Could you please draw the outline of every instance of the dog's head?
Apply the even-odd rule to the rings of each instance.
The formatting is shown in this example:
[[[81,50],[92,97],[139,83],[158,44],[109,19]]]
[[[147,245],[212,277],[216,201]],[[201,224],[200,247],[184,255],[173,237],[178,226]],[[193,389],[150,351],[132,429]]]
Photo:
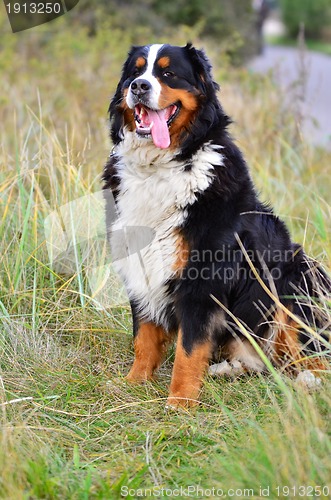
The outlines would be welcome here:
[[[190,43],[183,47],[167,45],[155,45],[132,47],[122,71],[122,76],[109,108],[112,127],[111,133],[113,142],[117,145],[123,137],[123,128],[126,127],[129,131],[138,135],[142,140],[153,141],[155,146],[162,149],[170,148],[181,149],[190,135],[203,135],[207,129],[211,127],[220,113],[224,116],[216,96],[217,85],[213,80],[211,74],[211,66],[203,51],[195,49]]]

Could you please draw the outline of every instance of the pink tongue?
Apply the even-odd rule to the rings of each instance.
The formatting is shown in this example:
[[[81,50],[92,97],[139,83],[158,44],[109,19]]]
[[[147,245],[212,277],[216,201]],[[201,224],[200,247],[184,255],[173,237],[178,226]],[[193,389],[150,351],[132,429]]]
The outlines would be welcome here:
[[[150,110],[149,108],[148,113],[150,122],[154,122],[151,129],[151,132],[154,144],[158,147],[164,149],[170,146],[170,138],[169,131],[167,123],[166,114],[166,109],[158,111]]]

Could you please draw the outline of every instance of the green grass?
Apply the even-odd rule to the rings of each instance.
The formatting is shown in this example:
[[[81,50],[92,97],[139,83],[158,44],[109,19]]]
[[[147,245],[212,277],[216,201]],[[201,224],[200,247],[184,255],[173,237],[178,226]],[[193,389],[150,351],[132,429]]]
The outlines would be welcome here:
[[[331,43],[320,40],[315,40],[305,39],[305,44],[308,49],[314,51],[323,53],[327,55],[331,55]],[[272,45],[279,45],[284,46],[297,47],[298,43],[297,40],[284,35],[280,36],[267,36],[267,42]]]
[[[238,489],[235,498],[245,497],[238,490],[253,489],[254,498],[262,498],[259,487],[270,488],[270,498],[277,498],[277,486],[330,486],[330,375],[325,373],[321,391],[307,393],[284,375],[280,385],[273,376],[240,378],[236,380],[206,381],[200,407],[190,412],[166,412],[164,408],[170,381],[173,351],[161,369],[158,381],[141,386],[128,386],[124,379],[132,361],[131,319],[128,306],[100,308],[86,277],[88,260],[82,247],[74,254],[71,274],[62,274],[60,269],[51,265],[45,239],[44,224],[47,217],[66,203],[99,191],[102,168],[109,151],[106,111],[109,98],[115,87],[129,43],[145,43],[148,33],[120,33],[106,24],[92,40],[78,27],[73,35],[62,23],[51,33],[45,27],[17,35],[7,34],[0,58],[1,78],[5,91],[1,96],[0,120],[1,136],[0,159],[0,420],[0,497],[6,499],[119,498],[122,488],[186,488],[192,485],[205,489]],[[331,268],[330,154],[310,148],[302,138],[294,102],[293,109],[282,109],[282,97],[268,78],[254,77],[242,70],[231,70],[218,55],[216,48],[210,47],[217,79],[223,82],[221,96],[224,106],[237,123],[232,129],[251,166],[254,179],[265,200],[269,200],[288,224],[295,239],[305,243],[306,251]],[[185,27],[173,40],[183,44],[188,34]],[[200,491],[198,499],[208,496]]]

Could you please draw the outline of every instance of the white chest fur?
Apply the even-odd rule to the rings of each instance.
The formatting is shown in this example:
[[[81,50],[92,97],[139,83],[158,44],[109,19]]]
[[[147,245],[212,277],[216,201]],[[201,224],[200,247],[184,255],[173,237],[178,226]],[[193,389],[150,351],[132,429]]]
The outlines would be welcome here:
[[[144,318],[160,323],[164,323],[165,308],[171,304],[171,299],[167,294],[167,281],[175,276],[174,268],[176,245],[176,230],[182,226],[185,220],[187,207],[195,202],[198,193],[203,192],[210,184],[214,175],[214,168],[223,166],[223,159],[218,146],[207,144],[197,152],[192,159],[190,170],[185,171],[185,163],[175,160],[173,151],[157,149],[151,140],[138,138],[135,133],[125,131],[124,139],[117,148],[115,153],[118,159],[118,173],[120,180],[120,192],[117,200],[118,218],[112,228],[111,246],[114,265],[124,281],[130,298],[135,300],[139,307]]]

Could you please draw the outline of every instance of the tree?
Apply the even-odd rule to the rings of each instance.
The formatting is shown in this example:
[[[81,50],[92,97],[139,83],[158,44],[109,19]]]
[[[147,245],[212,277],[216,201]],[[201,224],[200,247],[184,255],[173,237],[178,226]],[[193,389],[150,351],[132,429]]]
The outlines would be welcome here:
[[[331,22],[331,7],[330,0],[281,0],[282,17],[289,35],[295,38],[298,34],[301,26],[303,23],[306,36],[309,38],[316,39],[321,38],[324,28]]]

